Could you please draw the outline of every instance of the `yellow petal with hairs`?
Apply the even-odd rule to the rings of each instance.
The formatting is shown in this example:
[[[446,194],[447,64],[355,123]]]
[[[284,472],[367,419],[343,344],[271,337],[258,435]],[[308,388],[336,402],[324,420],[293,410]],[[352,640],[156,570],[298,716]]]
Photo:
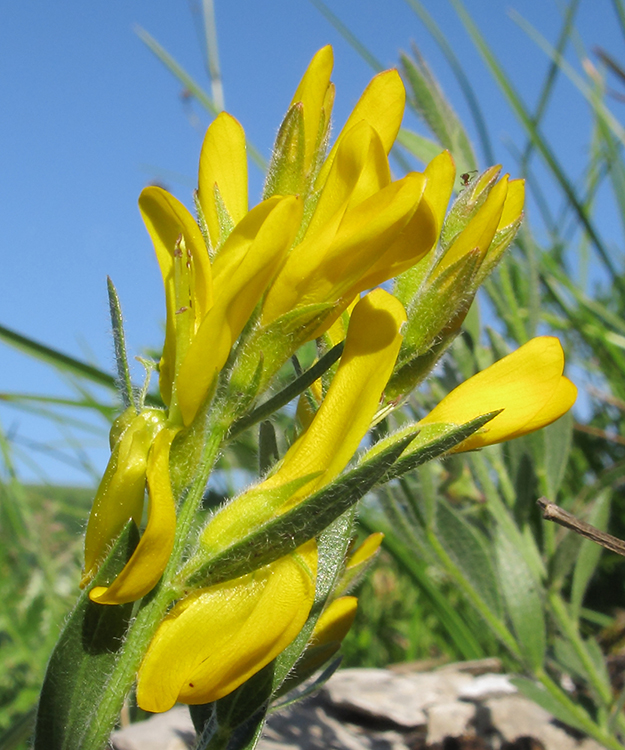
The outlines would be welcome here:
[[[377,289],[361,299],[355,307],[351,317],[344,350],[339,367],[322,404],[310,427],[288,451],[278,472],[263,483],[267,487],[279,485],[322,470],[323,474],[298,491],[288,506],[294,504],[298,497],[328,483],[342,470],[351,458],[368,429],[379,404],[385,386],[392,372],[402,339],[400,329],[407,318],[403,306],[391,295],[381,289]]]
[[[208,128],[203,143],[200,158],[198,181],[198,197],[207,226],[212,248],[216,249],[220,247],[226,238],[221,236],[221,228],[215,188],[234,226],[244,217],[248,209],[248,176],[245,132],[239,122],[229,114],[222,111]]]
[[[293,249],[268,292],[263,306],[262,323],[267,325],[296,307],[323,302],[336,302],[348,295],[343,304],[348,304],[358,292],[368,288],[362,281],[368,270],[401,232],[412,216],[423,192],[425,179],[422,174],[412,173],[382,189],[354,208],[346,211],[332,238],[326,233],[308,238]],[[311,333],[311,337],[319,336],[331,325],[342,310],[338,310],[334,318],[328,320],[324,328]]]
[[[382,141],[386,154],[390,152],[402,122],[405,103],[405,89],[398,72],[393,69],[381,73],[375,76],[365,90],[353,110],[338,137],[320,172],[316,182],[317,189],[324,184],[341,141],[353,126],[363,120],[370,124],[378,133]]]
[[[276,515],[275,503],[263,508],[264,494],[310,475],[311,480],[302,484],[279,507],[280,514],[297,504],[301,499],[333,480],[348,463],[369,428],[394,365],[402,340],[401,329],[406,320],[405,311],[397,299],[379,288],[359,301],[351,316],[343,355],[325,398],[309,427],[287,452],[278,470],[265,481],[245,492],[217,513],[211,520],[202,535],[202,545],[213,553],[221,550],[249,533],[261,523]]]
[[[187,257],[181,260],[188,269],[189,282],[184,286],[188,290],[190,311],[195,321],[190,327],[200,322],[212,304],[212,278],[209,257],[200,229],[194,219],[183,204],[165,190],[152,186],[143,190],[139,199],[139,208],[147,229],[152,239],[165,287],[167,317],[165,342],[160,365],[160,390],[164,401],[169,406],[176,367],[176,351],[181,345],[177,331],[177,312],[179,308],[176,285],[175,254],[180,251],[179,239],[183,238]]]
[[[454,451],[466,451],[517,437],[532,432],[553,422],[570,409],[575,400],[577,391],[574,385],[562,375],[564,364],[564,355],[558,339],[547,336],[534,338],[517,350],[471,378],[452,391],[419,424],[439,423],[462,424],[492,411],[503,410],[480,431],[461,443]]]
[[[144,502],[148,453],[156,435],[165,425],[165,413],[157,410],[147,410],[134,417],[113,448],[112,454],[94,500],[88,523],[85,541],[85,570],[81,583],[82,587],[90,581],[105,557],[111,545],[117,538],[128,521],[132,519],[139,526],[141,522]]]
[[[112,584],[108,587],[94,587],[89,594],[92,601],[102,604],[118,604],[135,601],[147,594],[156,584],[164,571],[173,547],[176,527],[176,513],[169,472],[169,457],[171,444],[178,430],[165,428],[158,434],[150,451],[147,464],[147,478],[149,498],[147,526],[131,558]]]
[[[214,271],[216,293],[213,306],[199,328],[186,357],[181,366],[176,383],[178,402],[185,425],[190,424],[203,401],[216,373],[224,366],[232,347],[281,263],[294,239],[301,219],[302,209],[301,200],[296,196],[276,197],[265,201],[250,211],[232,232],[215,262]]]
[[[484,203],[446,253],[436,268],[437,276],[472,250],[477,249],[484,255],[488,249],[499,225],[508,191],[508,180],[506,175],[493,187]]]
[[[509,226],[519,220],[523,212],[525,196],[525,181],[522,179],[508,181],[508,190],[501,217],[497,229],[499,231]]]
[[[454,162],[450,152],[446,150],[433,159],[427,166],[424,173],[427,178],[427,182],[424,193],[424,199],[434,214],[437,225],[437,234],[440,233],[454,186],[456,170]]]
[[[374,194],[391,183],[388,160],[380,137],[372,127],[363,121],[351,129],[341,143],[318,201],[315,211],[306,231],[306,238],[309,240],[320,233],[332,221]]]
[[[377,552],[380,547],[384,537],[384,534],[379,531],[368,536],[350,556],[347,561],[347,569],[358,566],[372,558]]]
[[[327,105],[327,96],[333,65],[333,51],[331,46],[327,45],[316,53],[310,63],[292,99],[291,106],[296,103],[301,102],[303,107],[305,142],[305,157],[304,161],[306,172],[310,168],[318,142],[322,112]],[[324,118],[326,122],[330,115],[330,110],[325,113]]]
[[[336,599],[326,608],[320,617],[314,629],[311,641],[311,646],[321,646],[333,642],[340,642],[344,639],[352,625],[356,615],[357,609],[357,598],[354,596],[344,596]]]
[[[312,539],[293,553],[247,575],[212,587],[196,591],[176,605],[159,627],[139,670],[136,700],[142,709],[154,712],[166,711],[176,703],[201,704],[212,702],[230,693],[271,661],[291,643],[306,622],[314,599],[317,561],[316,543]]]

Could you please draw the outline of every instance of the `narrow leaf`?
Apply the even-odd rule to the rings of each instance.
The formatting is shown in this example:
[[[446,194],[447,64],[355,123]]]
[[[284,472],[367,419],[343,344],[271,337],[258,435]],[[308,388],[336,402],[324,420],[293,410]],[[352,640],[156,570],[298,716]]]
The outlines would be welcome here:
[[[68,620],[49,662],[40,697],[33,750],[81,750],[85,730],[96,711],[111,672],[115,664],[131,617],[132,605],[102,606],[89,600],[88,592],[92,587],[109,585],[121,571],[133,552],[139,537],[137,527],[131,522],[126,526],[91,586],[83,592]]]
[[[545,625],[542,602],[539,594],[538,585],[527,563],[518,547],[514,545],[502,531],[498,530],[495,543],[498,575],[508,614],[524,656],[533,668],[542,667],[546,646]]]

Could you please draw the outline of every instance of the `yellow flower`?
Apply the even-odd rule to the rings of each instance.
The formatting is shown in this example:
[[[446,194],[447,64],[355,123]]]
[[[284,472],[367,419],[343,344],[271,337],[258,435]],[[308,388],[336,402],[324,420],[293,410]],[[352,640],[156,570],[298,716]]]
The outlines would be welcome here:
[[[131,408],[117,419],[110,433],[115,437],[110,459],[95,497],[87,528],[85,542],[85,565],[81,586],[85,586],[93,577],[106,556],[112,542],[117,538],[128,521],[132,519],[138,527],[142,518],[149,450],[155,438],[164,427],[164,413],[157,410],[146,410],[137,416]]]
[[[146,472],[149,499],[148,512],[148,522],[139,542],[130,559],[121,572],[108,587],[100,586],[94,587],[89,593],[91,600],[103,604],[119,604],[138,600],[150,591],[159,580],[167,564],[174,544],[176,524],[175,500],[172,493],[169,470],[169,456],[171,444],[179,429],[164,428],[156,436],[150,448],[147,459]],[[112,515],[108,507],[106,515]],[[124,513],[120,516],[126,520]]]
[[[335,478],[350,460],[368,429],[394,365],[401,342],[401,328],[406,319],[403,307],[394,297],[380,288],[365,296],[355,307],[350,320],[343,356],[325,398],[310,425],[289,450],[275,473],[224,507],[211,521],[202,535],[202,546],[215,553],[255,529],[261,522],[296,505],[299,501]],[[297,488],[285,498],[283,490],[297,484]]]
[[[543,336],[532,339],[517,350],[463,383],[446,396],[419,424],[425,426],[431,424],[463,424],[490,412],[502,410],[499,414],[476,433],[456,447],[454,451],[467,451],[518,437],[539,429],[553,422],[570,409],[576,399],[577,389],[563,374],[564,356],[560,342],[554,337]]]
[[[185,207],[160,187],[149,187],[142,192],[139,203],[143,217],[154,244],[164,281],[167,304],[167,322],[165,346],[160,368],[160,387],[163,398],[170,408],[169,421],[189,426],[215,381],[215,377],[224,365],[232,347],[278,268],[294,238],[301,218],[301,202],[296,196],[274,197],[264,201],[244,215],[225,240],[212,266],[199,228]]]
[[[233,581],[195,591],[179,602],[159,627],[140,669],[137,696],[140,707],[152,711],[167,711],[177,700],[191,704],[211,702],[231,692],[275,657],[292,641],[305,623],[314,599],[317,551],[314,539],[291,554]],[[239,540],[275,515],[282,513],[334,478],[349,461],[367,431],[395,361],[401,342],[400,329],[406,318],[401,303],[380,288],[361,300],[355,307],[350,322],[343,357],[325,399],[309,427],[287,453],[276,473],[220,510],[209,523],[200,539],[204,551],[216,552]],[[298,489],[284,497],[284,490],[296,485]],[[339,619],[345,625],[348,617],[343,613]]]
[[[401,123],[405,99],[403,84],[396,71],[388,71],[375,77],[357,104],[321,169],[316,181],[319,193],[315,209],[298,244],[292,249],[268,291],[263,304],[261,320],[263,325],[269,325],[294,309],[321,303],[335,306],[334,310],[308,332],[308,338],[314,338],[327,329],[360,292],[382,283],[418,262],[434,245],[438,235],[435,215],[423,199],[427,178],[423,173],[412,173],[392,183],[387,156]]]
[[[195,592],[177,604],[161,624],[145,656],[138,675],[137,704],[145,710],[156,712],[166,711],[178,701],[189,704],[203,704],[217,700],[231,692],[271,661],[291,643],[306,622],[314,599],[317,557],[315,541],[311,540],[293,553],[242,577]]]

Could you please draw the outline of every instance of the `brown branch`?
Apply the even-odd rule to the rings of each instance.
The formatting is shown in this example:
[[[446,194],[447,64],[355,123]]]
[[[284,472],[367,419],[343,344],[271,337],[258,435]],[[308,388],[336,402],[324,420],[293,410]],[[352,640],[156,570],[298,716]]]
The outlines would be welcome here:
[[[572,514],[543,497],[537,501],[543,512],[543,518],[554,522],[573,531],[578,534],[599,544],[605,548],[625,557],[625,542],[616,537],[601,531],[595,527],[577,518]]]

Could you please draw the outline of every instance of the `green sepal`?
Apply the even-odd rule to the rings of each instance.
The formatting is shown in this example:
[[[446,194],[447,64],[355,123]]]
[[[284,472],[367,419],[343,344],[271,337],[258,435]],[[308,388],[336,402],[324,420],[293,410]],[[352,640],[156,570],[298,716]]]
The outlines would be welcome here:
[[[193,195],[194,208],[195,208],[198,224],[201,231],[211,264],[214,260],[215,254],[212,247],[210,239],[210,235],[204,212],[199,198],[199,194],[198,190],[194,190]]]
[[[398,403],[404,396],[412,391],[429,375],[436,364],[454,340],[460,331],[454,330],[447,336],[441,336],[440,340],[425,353],[412,359],[395,371],[389,380],[385,389],[384,396],[387,403]]]
[[[439,241],[442,252],[446,252],[486,201],[499,176],[501,167],[490,167],[478,176],[465,187],[461,191],[451,207],[445,219],[441,232]]]
[[[218,185],[215,183],[213,189],[213,193],[219,228],[219,242],[217,248],[214,249],[215,255],[217,254],[234,228],[235,224],[229,212],[221,195]]]
[[[290,107],[279,129],[267,173],[263,194],[263,200],[275,195],[298,195],[304,192],[306,185],[305,162],[305,137],[303,105],[300,101]]]
[[[84,735],[97,711],[100,700],[107,686],[108,679],[118,658],[131,617],[133,604],[106,606],[92,602],[88,595],[93,586],[109,586],[128,562],[140,538],[135,523],[129,522],[124,528],[108,556],[89,587],[83,591],[63,630],[48,664],[38,707],[33,750],[80,750],[83,746]]]
[[[415,429],[396,442],[369,459],[364,461],[287,512],[254,525],[246,537],[240,538],[226,549],[215,554],[194,571],[187,583],[189,585],[211,585],[236,578],[288,554],[307,541],[317,536],[336,519],[348,510],[376,484],[391,468],[403,451],[414,438]]]
[[[524,215],[522,215],[513,223],[496,232],[486,255],[477,275],[476,284],[478,287],[490,275],[495,268],[514,239],[523,221]]]
[[[384,477],[383,482],[399,477],[415,468],[436,458],[451,450],[472,435],[501,412],[501,410],[482,415],[462,425],[442,424],[432,424],[422,425],[418,434],[410,440],[409,444]],[[406,433],[413,434],[418,425],[409,425],[376,444],[364,458],[366,460],[371,453],[377,454],[381,450],[387,451],[390,445],[403,440]]]
[[[143,404],[137,403],[135,390],[132,383],[128,361],[125,335],[121,305],[117,291],[110,277],[107,276],[107,287],[115,356],[117,373],[117,379],[124,409],[133,406],[135,414],[139,414]]]
[[[415,305],[408,312],[408,320],[398,360],[401,366],[417,356],[425,354],[440,338],[440,334],[457,315],[460,311],[468,308],[475,292],[475,280],[482,258],[481,252],[477,248],[467,253],[436,277],[426,284],[425,289]]]
[[[237,359],[230,377],[230,388],[232,392],[247,392],[248,384],[254,379],[258,364],[262,360],[262,371],[258,379],[257,394],[261,394],[268,386],[275,375],[283,365],[300,346],[305,343],[334,308],[334,303],[319,303],[300,307],[290,311],[270,324],[256,330],[237,354]]]

